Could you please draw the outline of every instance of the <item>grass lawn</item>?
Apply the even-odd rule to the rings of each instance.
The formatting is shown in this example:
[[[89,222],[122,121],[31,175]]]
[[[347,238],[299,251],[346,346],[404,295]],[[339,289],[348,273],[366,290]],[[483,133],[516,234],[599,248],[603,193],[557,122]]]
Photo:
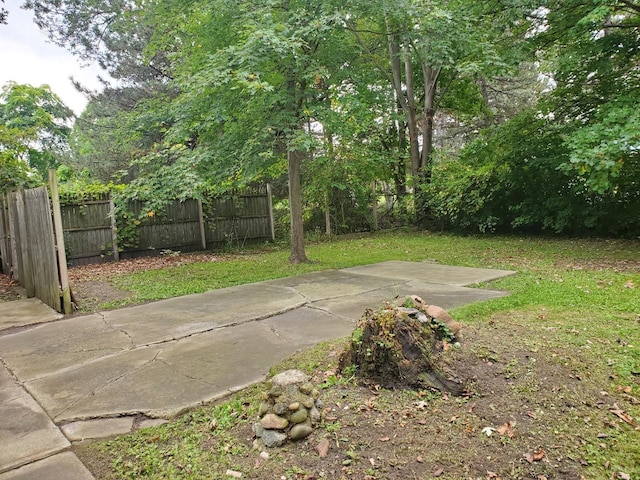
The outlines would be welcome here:
[[[342,379],[334,370],[342,342],[328,343],[301,354],[273,369],[302,368],[320,383],[331,420],[325,420],[308,439],[271,452],[268,459],[251,449],[251,431],[262,387],[249,388],[220,404],[199,408],[165,425],[117,438],[73,447],[98,478],[149,478],[224,479],[228,469],[242,473],[242,478],[269,479],[401,479],[458,478],[607,479],[640,478],[640,241],[558,239],[511,237],[467,237],[417,232],[384,233],[311,244],[306,251],[313,264],[292,266],[287,263],[288,251],[273,246],[243,254],[221,255],[218,261],[188,263],[170,268],[115,275],[108,280],[117,288],[131,293],[128,298],[101,307],[136,303],[331,268],[342,268],[389,260],[436,261],[444,264],[516,270],[519,274],[491,283],[491,288],[511,291],[508,296],[451,310],[452,317],[466,324],[461,348],[448,352],[451,362],[467,373],[473,395],[455,399],[433,392],[379,391],[359,379]],[[331,441],[330,453],[321,459],[314,448],[324,437]]]

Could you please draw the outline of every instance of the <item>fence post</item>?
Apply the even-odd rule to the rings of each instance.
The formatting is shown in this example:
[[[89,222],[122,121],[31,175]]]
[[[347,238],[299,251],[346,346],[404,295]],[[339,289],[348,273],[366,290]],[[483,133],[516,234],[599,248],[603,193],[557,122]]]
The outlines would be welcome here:
[[[115,207],[112,195],[110,193],[109,200],[109,206],[111,226],[112,239],[113,255],[114,261],[119,261],[119,251],[117,239],[117,229],[115,215]]]
[[[201,243],[202,250],[207,250],[204,215],[202,201],[199,199],[197,199],[198,212]]]
[[[0,257],[2,257],[2,270],[5,274],[9,275],[11,271],[11,262],[9,224],[8,211],[8,202],[6,194],[0,193]]]
[[[59,197],[56,173],[55,169],[49,169],[49,181],[51,192],[52,210],[58,260],[58,270],[61,289],[61,296],[62,303],[61,308],[65,314],[69,314],[73,312],[73,306],[71,302],[71,293],[68,279],[67,262],[64,241],[64,237]]]

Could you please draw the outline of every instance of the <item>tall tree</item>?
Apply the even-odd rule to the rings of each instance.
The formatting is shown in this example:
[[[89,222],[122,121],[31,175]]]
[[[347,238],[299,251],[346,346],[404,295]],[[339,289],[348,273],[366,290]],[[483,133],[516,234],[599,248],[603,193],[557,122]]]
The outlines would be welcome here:
[[[29,167],[38,171],[44,176],[49,168],[56,168],[68,154],[68,137],[71,129],[70,124],[74,114],[47,85],[38,87],[10,82],[4,86],[0,92],[0,150],[5,158],[20,162]]]
[[[570,160],[561,167],[575,173],[583,179],[581,185],[598,194],[614,194],[628,181],[635,177],[635,192],[640,181],[640,81],[640,2],[628,0],[599,0],[591,2],[582,2],[575,0],[554,0],[549,3],[545,22],[546,30],[536,38],[548,62],[556,87],[544,105],[553,116],[555,123],[563,128],[566,144],[570,152]],[[634,194],[632,185],[629,194],[637,198],[640,194]]]
[[[517,67],[520,59],[517,53],[517,43],[523,39],[527,28],[526,15],[532,8],[534,2],[518,1],[501,2],[445,1],[380,0],[372,2],[362,2],[359,7],[367,21],[363,24],[360,16],[355,16],[349,23],[350,28],[363,47],[374,57],[382,74],[386,76],[393,89],[407,129],[411,174],[414,180],[416,207],[419,220],[424,220],[428,209],[427,199],[421,193],[429,182],[433,159],[435,117],[438,110],[447,106],[447,99],[459,84],[475,85],[478,78],[487,78],[506,73]],[[372,33],[386,40],[387,60],[383,60],[380,54],[367,46],[366,36],[370,38]],[[398,143],[405,143],[402,137]]]
[[[289,200],[291,227],[291,263],[308,262],[304,246],[301,165],[315,147],[314,133],[308,128],[323,94],[317,84],[330,81],[329,71],[336,71],[340,58],[329,54],[338,46],[337,36],[343,34],[338,11],[327,1],[264,0],[257,2],[215,2],[215,8],[209,1],[204,8],[210,17],[196,30],[191,22],[186,29],[193,36],[182,43],[189,45],[213,46],[206,55],[195,53],[202,63],[188,59],[179,70],[177,81],[185,93],[176,103],[179,116],[170,136],[176,141],[186,142],[195,138],[192,154],[199,159],[207,158],[217,173],[227,171],[231,176],[250,178],[281,157],[286,157],[289,183]],[[213,31],[206,25],[217,25],[226,21],[225,30]],[[230,7],[234,11],[226,17],[221,12],[229,12]]]

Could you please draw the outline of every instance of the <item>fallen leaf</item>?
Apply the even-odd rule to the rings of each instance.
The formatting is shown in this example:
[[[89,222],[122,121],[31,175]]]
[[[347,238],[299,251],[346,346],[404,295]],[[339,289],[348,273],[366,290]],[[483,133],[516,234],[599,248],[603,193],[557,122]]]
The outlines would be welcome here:
[[[610,410],[611,414],[612,413],[625,422],[632,426],[635,426],[635,424],[632,416],[620,409],[616,403],[615,402],[613,406]]]
[[[637,405],[640,404],[640,400],[630,395],[626,394],[622,394],[622,397],[633,405]]]
[[[327,456],[330,445],[329,439],[325,438],[324,437],[318,444],[315,448],[321,458],[325,458]]]
[[[536,450],[536,451],[525,454],[525,459],[530,463],[531,463],[542,460],[546,456],[546,452],[542,449],[538,450]]]
[[[491,479],[500,480],[500,478],[497,473],[491,471],[487,471],[487,474],[486,479]]]
[[[414,404],[418,410],[423,411],[429,406],[429,403],[424,401],[417,401],[419,402],[415,402]]]
[[[380,440],[378,441],[382,442],[386,442],[390,440],[390,437],[382,437],[378,439]]]
[[[616,473],[614,478],[622,480],[631,480],[631,478],[629,474],[622,472],[616,472]]]
[[[229,469],[226,471],[226,475],[235,478],[242,478],[242,473],[240,472]]]
[[[373,458],[369,458],[368,460],[372,467],[375,467],[375,460]]]
[[[631,289],[636,288],[636,284],[632,281],[634,280],[628,280],[624,285],[625,288],[627,288]]]
[[[435,477],[440,477],[444,473],[444,469],[440,468],[433,473],[434,478]]]
[[[527,416],[528,416],[533,419],[537,419],[537,416],[535,412],[533,411],[529,411],[527,412]]]
[[[495,430],[494,428],[490,427],[485,427],[481,430],[481,434],[482,433],[489,437],[490,436],[492,435]]]
[[[509,438],[513,438],[514,434],[513,427],[515,424],[515,422],[508,422],[503,425],[497,428],[497,432],[501,435],[503,436],[505,435],[509,437]]]
[[[424,460],[422,456],[418,456],[416,459],[417,462],[420,463],[424,463]]]
[[[544,475],[538,475],[537,480],[548,480],[548,478]]]

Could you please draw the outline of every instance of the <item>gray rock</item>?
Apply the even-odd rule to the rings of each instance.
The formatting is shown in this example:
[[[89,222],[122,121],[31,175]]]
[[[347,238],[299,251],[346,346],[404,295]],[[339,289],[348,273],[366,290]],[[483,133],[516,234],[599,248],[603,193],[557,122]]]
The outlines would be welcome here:
[[[272,430],[264,430],[263,435],[261,439],[265,446],[265,447],[272,448],[283,446],[287,439],[287,435],[283,433]]]
[[[314,399],[310,397],[308,397],[302,402],[305,408],[309,409],[313,407],[314,405]]]
[[[304,384],[299,386],[299,389],[303,394],[308,395],[310,394],[314,387],[312,383],[308,382]]]
[[[312,427],[306,424],[300,424],[293,426],[289,433],[289,438],[292,440],[299,440],[307,437],[313,431]]]
[[[288,405],[287,405],[283,403],[276,403],[273,407],[273,412],[277,415],[282,415],[286,414],[289,410]]]
[[[264,432],[264,427],[259,423],[261,422],[255,422],[252,426],[252,430],[256,437],[262,437],[262,436]]]
[[[312,424],[316,424],[320,423],[321,419],[321,414],[318,408],[314,407],[310,409],[309,413],[309,417],[312,423]]]
[[[315,403],[315,406],[320,410],[322,410],[324,407],[324,403],[321,399],[317,399]]]
[[[270,397],[276,398],[282,395],[283,394],[283,390],[281,386],[279,385],[275,385],[270,389],[269,394]]]
[[[274,386],[278,385],[283,386],[294,384],[305,383],[309,380],[308,376],[303,372],[299,370],[288,370],[278,374],[274,376],[271,380]]]

